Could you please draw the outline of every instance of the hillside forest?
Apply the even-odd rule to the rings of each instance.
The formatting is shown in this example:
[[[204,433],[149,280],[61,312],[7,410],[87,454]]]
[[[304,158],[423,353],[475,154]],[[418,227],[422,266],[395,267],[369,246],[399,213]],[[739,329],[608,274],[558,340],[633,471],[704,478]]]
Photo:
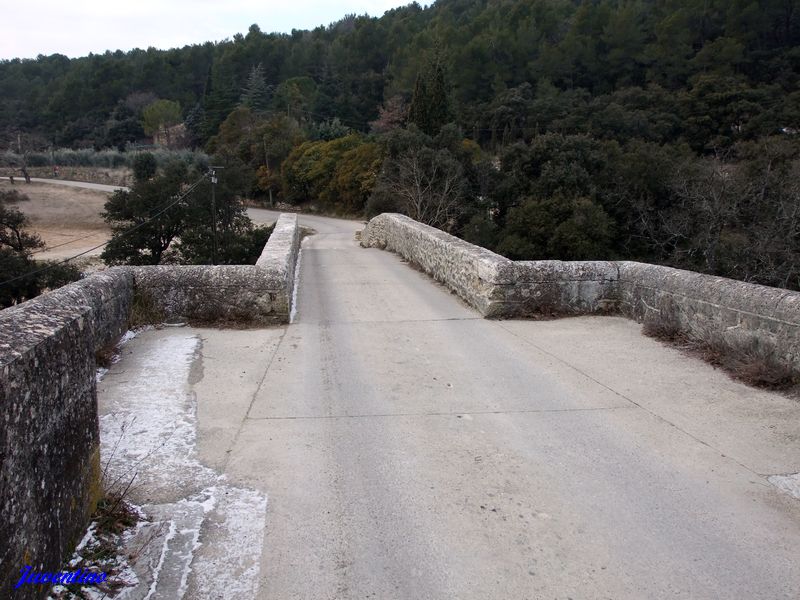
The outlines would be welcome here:
[[[364,216],[397,210],[514,259],[627,259],[657,263],[798,290],[800,282],[800,0],[439,0],[426,9],[414,3],[377,17],[349,15],[327,26],[284,34],[265,33],[256,25],[231,39],[166,50],[111,51],[72,60],[60,55],[0,61],[0,147],[32,163],[58,148],[129,151],[148,136],[181,132],[182,144],[201,150],[237,174],[230,193],[275,205],[280,202],[330,213]],[[164,177],[196,170],[165,166]]]

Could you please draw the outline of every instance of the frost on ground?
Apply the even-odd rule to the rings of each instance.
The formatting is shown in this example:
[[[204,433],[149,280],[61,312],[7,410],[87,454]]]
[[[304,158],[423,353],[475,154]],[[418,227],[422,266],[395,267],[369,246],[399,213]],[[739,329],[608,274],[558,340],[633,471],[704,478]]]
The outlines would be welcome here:
[[[158,345],[137,345],[129,362],[134,363],[133,372],[118,362],[120,370],[125,370],[124,377],[112,382],[107,393],[110,413],[100,416],[101,448],[102,465],[108,465],[106,478],[113,483],[122,483],[136,476],[135,487],[147,490],[147,496],[158,500],[182,497],[186,489],[197,490],[216,483],[217,473],[198,462],[195,456],[196,438],[196,405],[187,382],[190,368],[199,345],[198,337],[179,332],[174,335],[160,338]]]
[[[149,326],[133,331],[131,330],[127,331],[117,343],[112,357],[110,362],[112,366],[117,363],[122,359],[119,351],[123,346],[136,337],[140,333],[153,328]],[[110,370],[106,367],[99,367],[96,372],[96,380],[99,384]]]
[[[88,586],[74,585],[54,585],[47,600],[99,600],[115,596],[120,590],[137,585],[138,579],[129,562],[128,557],[121,555],[119,550],[127,545],[129,541],[135,534],[141,524],[137,523],[120,531],[114,531],[102,526],[98,521],[93,521],[62,572],[74,572],[78,570],[84,573],[107,574],[107,580],[101,584]],[[132,509],[131,519],[145,518],[142,514]]]
[[[783,476],[781,475],[772,476],[768,478],[768,481],[783,491],[795,497],[795,498],[800,499],[800,473],[796,474]]]
[[[124,585],[106,596],[129,600],[228,598],[255,597],[267,499],[258,492],[228,485],[224,477],[198,462],[196,450],[197,432],[196,401],[188,381],[193,361],[200,348],[200,339],[195,335],[177,330],[166,335],[144,335],[137,338],[129,355],[116,362],[105,376],[102,394],[103,414],[100,418],[101,457],[106,485],[117,489],[130,487],[134,497],[147,499],[141,510],[145,518],[120,541],[123,547],[117,560],[120,581],[124,579]]]

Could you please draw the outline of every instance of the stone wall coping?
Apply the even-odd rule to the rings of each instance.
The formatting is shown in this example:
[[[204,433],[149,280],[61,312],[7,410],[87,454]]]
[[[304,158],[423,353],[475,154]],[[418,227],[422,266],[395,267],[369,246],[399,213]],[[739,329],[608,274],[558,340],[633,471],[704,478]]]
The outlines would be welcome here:
[[[299,237],[298,215],[291,213],[282,213],[275,223],[273,231],[255,266],[267,269],[275,269],[282,272],[293,271],[292,256],[295,252]]]
[[[446,247],[449,253],[453,254],[466,263],[471,264],[480,278],[492,283],[512,283],[514,279],[513,262],[509,259],[484,248],[465,241],[434,227],[418,222],[405,215],[394,213],[384,213],[373,219],[380,219],[392,223],[396,226],[413,230],[427,237],[430,242],[441,248]],[[366,241],[367,246],[370,241]]]
[[[662,291],[717,307],[740,312],[759,317],[772,319],[800,327],[800,292],[756,284],[664,266],[630,261],[619,261],[620,281],[639,287]]]
[[[95,328],[98,344],[110,343],[109,334],[105,333],[101,324],[95,323],[95,318],[101,315],[104,304],[118,298],[120,294],[131,295],[133,287],[133,273],[125,268],[117,268],[93,274],[81,280],[43,294],[33,299],[0,311],[0,365],[6,365],[18,359],[31,349],[73,321],[82,320],[87,328]]]

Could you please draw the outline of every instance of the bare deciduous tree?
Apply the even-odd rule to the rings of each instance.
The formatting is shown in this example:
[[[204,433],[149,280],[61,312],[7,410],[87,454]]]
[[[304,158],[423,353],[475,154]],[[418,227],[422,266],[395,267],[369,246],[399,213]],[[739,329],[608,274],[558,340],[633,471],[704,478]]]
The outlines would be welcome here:
[[[669,178],[669,202],[659,207],[641,207],[637,215],[638,227],[649,243],[666,262],[675,266],[763,284],[794,289],[800,288],[800,160],[796,146],[782,140],[772,139],[767,141],[737,146],[735,157],[691,159],[679,166]]]
[[[395,159],[387,160],[379,185],[379,193],[391,195],[395,198],[400,209],[411,218],[438,228],[447,229],[457,214],[465,189],[465,181],[462,167],[447,150],[436,150],[429,148],[418,148],[407,151]]]

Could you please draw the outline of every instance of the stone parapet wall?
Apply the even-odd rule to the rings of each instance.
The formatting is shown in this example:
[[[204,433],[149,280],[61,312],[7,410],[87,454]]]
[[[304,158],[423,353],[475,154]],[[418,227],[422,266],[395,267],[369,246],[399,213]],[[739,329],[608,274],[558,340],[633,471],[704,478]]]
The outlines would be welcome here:
[[[515,261],[516,275],[514,282],[504,286],[503,292],[509,311],[505,316],[512,317],[565,316],[587,314],[603,314],[613,312],[617,304],[617,287],[619,276],[618,266],[615,262],[595,261],[572,262],[552,261]]]
[[[396,252],[454,291],[484,316],[490,318],[507,318],[543,315],[551,316],[608,312],[614,308],[616,301],[617,264],[608,262],[586,262],[566,263],[559,261],[515,262],[481,247],[468,243],[442,231],[397,214],[382,214],[372,219],[361,234],[361,246],[386,249]]]
[[[655,322],[678,330],[718,348],[773,353],[800,372],[800,293],[665,267],[626,261],[601,262],[512,261],[404,216],[383,213],[371,220],[361,235],[362,245],[394,251],[452,289],[486,318],[515,318],[593,314],[620,314],[642,322]]]
[[[272,233],[261,255],[255,265],[268,272],[282,281],[286,296],[287,307],[292,300],[295,281],[295,272],[300,250],[301,233],[296,214],[282,213],[276,222]]]
[[[796,366],[800,371],[800,293],[656,265],[633,262],[620,262],[620,279],[618,295],[619,309],[622,314],[640,322],[657,321],[675,327],[697,339],[707,341],[713,345],[777,353],[783,361]]]
[[[509,312],[503,292],[503,286],[513,284],[517,272],[513,262],[490,251],[461,240],[432,227],[417,222],[405,216],[397,214],[383,214],[374,218],[368,223],[361,236],[361,246],[387,249],[395,252],[456,292],[468,303],[485,316],[499,316]]]
[[[253,266],[157,266],[130,268],[134,276],[136,308],[145,314],[136,316],[138,321],[184,321],[199,324],[217,324],[262,325],[287,323],[290,309],[291,292],[287,293],[286,285],[282,274]]]
[[[273,231],[256,265],[216,266],[167,266],[129,267],[134,277],[136,308],[150,314],[153,320],[186,321],[202,324],[266,325],[289,323],[294,283],[294,274],[300,248],[300,232],[296,214],[282,214],[276,223]]]
[[[39,586],[28,586],[12,592],[13,583],[19,578],[19,570],[27,564],[37,571],[56,571],[82,535],[100,493],[99,437],[97,416],[95,352],[117,340],[126,329],[133,291],[133,277],[123,269],[92,276],[0,313],[0,467],[0,598],[38,598],[43,594]]]
[[[257,266],[196,266],[116,267],[53,291],[18,306],[0,311],[0,532],[0,598],[41,598],[47,594],[46,586],[27,586],[11,592],[22,566],[31,566],[34,571],[57,571],[83,533],[101,492],[96,387],[96,352],[115,344],[128,328],[132,312],[149,313],[155,323],[168,319],[183,319],[210,324],[260,325],[289,322],[295,269],[299,251],[299,232],[296,215],[281,216]]]

